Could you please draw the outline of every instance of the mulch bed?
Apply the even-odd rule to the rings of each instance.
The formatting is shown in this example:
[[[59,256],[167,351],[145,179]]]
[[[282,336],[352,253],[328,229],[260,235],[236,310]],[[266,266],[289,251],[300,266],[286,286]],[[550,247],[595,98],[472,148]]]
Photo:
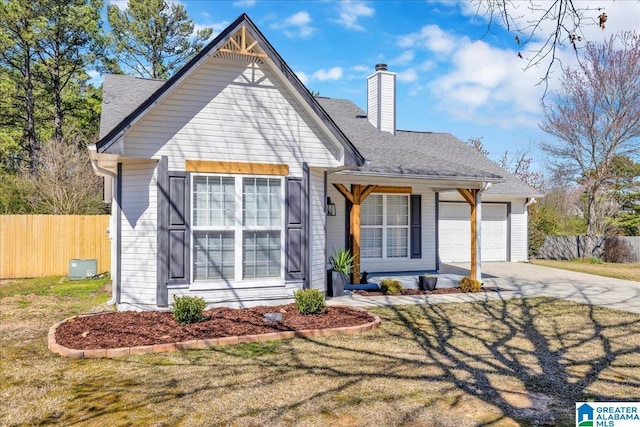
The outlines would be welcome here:
[[[374,321],[374,317],[363,311],[346,307],[332,306],[327,307],[326,312],[318,315],[303,315],[298,312],[295,304],[277,306],[263,306],[243,309],[215,308],[204,312],[206,319],[202,322],[182,326],[176,322],[171,312],[128,312],[107,313],[73,318],[60,325],[56,331],[56,342],[65,347],[79,350],[130,347],[181,342],[192,340],[263,334],[275,332],[344,327],[360,325]],[[267,322],[263,320],[264,313],[282,313],[282,322]]]
[[[418,289],[403,289],[400,294],[392,295],[385,295],[380,289],[376,290],[351,290],[352,293],[362,296],[388,296],[411,295],[427,295],[446,294],[450,294],[465,293],[458,287],[447,287],[445,288],[438,288],[432,291],[422,291]],[[507,290],[495,287],[484,287],[478,292],[503,292]]]

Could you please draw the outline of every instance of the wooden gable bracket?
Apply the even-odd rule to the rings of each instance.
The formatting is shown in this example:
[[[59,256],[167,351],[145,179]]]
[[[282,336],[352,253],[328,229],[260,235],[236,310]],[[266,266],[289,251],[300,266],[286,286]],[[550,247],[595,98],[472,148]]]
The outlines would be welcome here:
[[[244,26],[235,34],[229,38],[229,42],[217,50],[217,52],[241,55],[250,57],[267,58],[267,54],[260,52],[254,50],[258,43],[255,39],[252,43],[248,43],[248,38],[246,33],[246,29]]]
[[[459,188],[458,191],[470,206],[471,236],[471,257],[470,276],[472,279],[481,280],[478,277],[478,257],[477,257],[479,249],[478,241],[477,218],[477,197],[478,189],[467,189]]]
[[[413,187],[400,187],[351,184],[351,192],[342,184],[334,184],[333,185],[343,196],[347,200],[352,203],[352,207],[350,215],[350,224],[349,249],[354,258],[351,277],[351,284],[360,284],[360,267],[361,263],[360,254],[360,207],[362,202],[371,194],[375,192],[380,193],[403,194],[411,194]]]

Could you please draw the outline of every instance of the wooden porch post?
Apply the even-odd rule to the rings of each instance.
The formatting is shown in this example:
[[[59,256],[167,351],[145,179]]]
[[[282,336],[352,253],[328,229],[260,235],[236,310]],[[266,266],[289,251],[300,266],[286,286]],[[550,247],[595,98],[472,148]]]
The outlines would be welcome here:
[[[345,186],[341,184],[333,184],[336,189],[348,200],[352,203],[352,207],[350,215],[350,237],[349,235],[350,251],[354,258],[351,279],[351,284],[360,284],[360,204],[378,187],[375,185],[369,185],[365,186],[357,184],[352,184],[351,191],[347,190]]]
[[[477,189],[457,189],[457,190],[467,202],[470,206],[471,236],[471,258],[470,277],[473,279],[480,280],[478,277],[478,263],[480,247],[479,249],[478,228],[478,203],[477,203],[479,196]]]

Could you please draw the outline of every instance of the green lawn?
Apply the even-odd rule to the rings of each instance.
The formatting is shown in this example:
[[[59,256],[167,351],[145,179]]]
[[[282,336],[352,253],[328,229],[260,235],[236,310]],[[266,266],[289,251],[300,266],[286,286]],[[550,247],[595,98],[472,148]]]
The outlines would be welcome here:
[[[215,348],[208,350],[139,355],[115,360],[69,360],[48,352],[46,341],[47,329],[55,322],[73,314],[102,308],[108,296],[104,280],[68,283],[58,278],[0,286],[1,312],[0,398],[3,402],[0,425],[75,425],[79,426],[128,425],[198,425],[366,426],[377,425],[460,426],[532,426],[537,425],[574,426],[575,401],[640,400],[640,315],[550,299],[517,299],[506,301],[395,307],[375,310],[384,320],[380,328],[361,335],[312,338]]]
[[[640,264],[604,263],[594,263],[588,260],[577,259],[575,260],[531,260],[533,264],[585,273],[628,280],[640,281]]]

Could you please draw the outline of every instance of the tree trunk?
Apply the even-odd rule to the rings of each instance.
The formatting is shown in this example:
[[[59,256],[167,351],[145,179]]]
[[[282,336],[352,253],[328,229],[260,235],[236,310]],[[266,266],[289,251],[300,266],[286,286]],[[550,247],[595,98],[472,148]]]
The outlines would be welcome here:
[[[594,186],[589,188],[588,188],[587,211],[587,226],[586,235],[585,248],[584,257],[591,257],[593,253],[594,248],[596,221],[597,214],[596,195],[599,187]]]
[[[29,168],[32,174],[35,174],[37,169],[37,158],[38,144],[36,136],[35,123],[35,99],[33,91],[33,78],[31,70],[31,58],[28,51],[25,56],[24,88],[25,90],[25,104],[27,144],[29,157]]]

